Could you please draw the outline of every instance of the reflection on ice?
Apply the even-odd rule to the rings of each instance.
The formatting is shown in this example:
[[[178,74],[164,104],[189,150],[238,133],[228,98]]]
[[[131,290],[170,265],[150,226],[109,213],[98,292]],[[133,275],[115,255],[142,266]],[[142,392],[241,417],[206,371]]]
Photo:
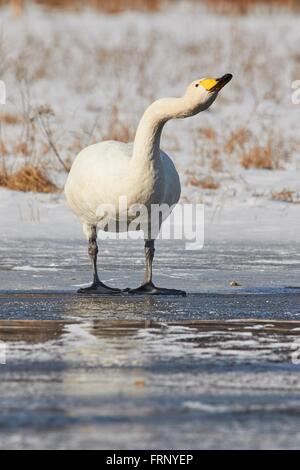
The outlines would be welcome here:
[[[106,367],[116,365],[120,367],[147,366],[162,364],[175,359],[181,363],[194,360],[201,361],[241,362],[245,361],[255,363],[266,362],[290,362],[294,344],[300,335],[299,322],[270,321],[193,321],[159,322],[148,320],[87,320],[81,322],[32,320],[34,321],[0,321],[0,339],[10,345],[10,360],[22,360],[22,352],[27,351],[27,360],[41,359],[38,346],[48,342],[48,354],[46,349],[43,354],[44,360],[50,360],[50,357],[65,355],[65,362],[85,362],[89,367],[89,359],[93,356],[93,366]],[[19,348],[18,343],[23,343]]]
[[[0,419],[0,448],[20,444],[24,447],[57,448],[131,448],[133,441],[140,448],[175,448],[211,446],[224,448],[249,445],[255,446],[255,440],[260,434],[260,446],[290,446],[278,440],[285,433],[277,434],[277,423],[287,427],[289,436],[299,428],[299,402],[300,381],[299,366],[292,363],[293,344],[300,338],[300,324],[296,321],[253,320],[245,321],[203,321],[195,320],[159,321],[134,319],[122,320],[95,318],[82,314],[81,318],[55,321],[40,320],[0,321],[0,340],[7,345],[7,364],[0,367],[1,414]],[[267,427],[268,432],[262,432],[262,425]]]

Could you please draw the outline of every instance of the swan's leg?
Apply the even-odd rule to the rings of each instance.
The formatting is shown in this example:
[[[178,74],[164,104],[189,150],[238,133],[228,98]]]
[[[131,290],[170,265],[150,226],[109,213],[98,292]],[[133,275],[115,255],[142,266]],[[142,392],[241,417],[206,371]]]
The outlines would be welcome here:
[[[98,274],[97,265],[98,250],[97,239],[97,230],[96,226],[91,226],[89,234],[89,243],[88,250],[89,256],[91,260],[93,269],[93,284],[89,287],[80,289],[77,293],[84,294],[88,294],[88,293],[92,294],[107,295],[118,294],[122,292],[121,290],[108,287],[100,281]]]
[[[181,290],[161,288],[155,286],[152,281],[153,275],[153,262],[155,251],[155,240],[145,240],[145,248],[146,268],[144,282],[142,286],[136,289],[129,290],[129,294],[138,295],[173,295],[186,296],[186,292]]]

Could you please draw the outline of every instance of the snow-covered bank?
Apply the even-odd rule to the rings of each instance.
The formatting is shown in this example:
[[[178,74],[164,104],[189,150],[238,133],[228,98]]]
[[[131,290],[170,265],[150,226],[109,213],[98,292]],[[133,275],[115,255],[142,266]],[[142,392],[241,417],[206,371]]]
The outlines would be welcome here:
[[[234,240],[238,241],[249,240],[263,242],[269,241],[287,243],[300,242],[300,205],[274,201],[267,201],[259,197],[249,197],[245,194],[238,198],[223,201],[218,199],[205,206],[205,229],[206,241],[215,239],[222,240]],[[0,218],[1,224],[0,239],[12,238],[21,239],[47,238],[52,239],[65,239],[72,240],[83,239],[82,229],[78,221],[68,208],[63,194],[59,195],[48,195],[16,192],[0,189]]]

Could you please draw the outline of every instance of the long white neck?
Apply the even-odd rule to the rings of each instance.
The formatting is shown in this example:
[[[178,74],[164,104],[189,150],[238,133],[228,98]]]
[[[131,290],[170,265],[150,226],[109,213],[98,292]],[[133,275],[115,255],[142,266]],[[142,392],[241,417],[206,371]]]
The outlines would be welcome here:
[[[138,126],[134,142],[133,155],[131,161],[132,165],[139,166],[155,164],[160,165],[160,143],[162,131],[164,126],[168,120],[176,118],[182,118],[191,115],[186,109],[185,97],[181,98],[164,98],[156,101],[147,108]]]

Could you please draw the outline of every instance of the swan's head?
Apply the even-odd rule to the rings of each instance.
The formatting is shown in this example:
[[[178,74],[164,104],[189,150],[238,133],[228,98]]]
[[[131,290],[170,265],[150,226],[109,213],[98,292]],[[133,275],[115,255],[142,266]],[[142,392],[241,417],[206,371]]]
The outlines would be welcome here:
[[[205,78],[192,82],[187,89],[185,97],[188,101],[189,105],[190,115],[194,115],[210,107],[213,102],[214,102],[220,91],[232,78],[232,74],[227,74],[219,78]]]

